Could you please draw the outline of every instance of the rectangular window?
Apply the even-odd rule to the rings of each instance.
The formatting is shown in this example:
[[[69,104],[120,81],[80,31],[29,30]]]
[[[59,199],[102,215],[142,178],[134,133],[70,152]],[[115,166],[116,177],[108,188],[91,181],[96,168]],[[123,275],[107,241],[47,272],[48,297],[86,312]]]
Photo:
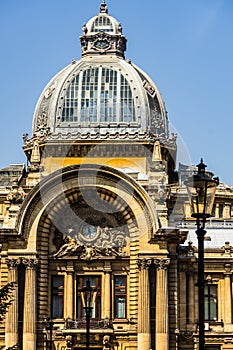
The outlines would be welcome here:
[[[209,345],[211,346],[207,345],[209,346],[205,346],[205,350],[220,350],[220,346],[216,346],[212,345],[213,346]]]
[[[63,314],[64,296],[64,276],[59,275],[55,275],[53,276],[52,277],[52,290],[51,297],[52,295],[51,306],[51,312],[52,318],[63,318]]]
[[[223,216],[223,204],[219,204],[219,218],[222,218]]]
[[[213,204],[211,215],[213,217],[215,217],[216,204]]]
[[[81,297],[79,290],[86,286],[86,283],[88,279],[92,288],[96,288],[97,290],[95,302],[92,312],[92,318],[95,319],[101,319],[101,277],[99,276],[78,276],[77,279],[77,301],[76,316],[77,318],[81,318],[85,317],[85,311],[84,313]]]
[[[126,290],[127,280],[127,276],[114,276],[114,318],[126,318]]]
[[[206,285],[205,288],[205,320],[208,321],[217,321],[218,318],[217,313],[217,285]]]

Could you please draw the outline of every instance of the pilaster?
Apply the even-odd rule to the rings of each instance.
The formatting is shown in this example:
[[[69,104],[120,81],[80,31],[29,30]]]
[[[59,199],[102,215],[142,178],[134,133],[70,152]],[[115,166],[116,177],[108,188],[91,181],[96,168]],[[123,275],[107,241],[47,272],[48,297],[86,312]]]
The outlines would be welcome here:
[[[232,324],[232,299],[231,282],[231,278],[232,274],[231,269],[231,265],[229,264],[225,264],[224,284],[224,323]]]
[[[74,273],[73,264],[68,266],[67,266],[65,279],[66,289],[65,287],[66,296],[65,301],[66,305],[65,306],[65,318],[69,318],[73,319],[73,296],[74,278]]]
[[[137,260],[139,271],[139,290],[138,313],[138,349],[149,350],[151,345],[150,326],[150,307],[149,284],[149,268],[153,260],[144,258]]]
[[[26,268],[25,277],[25,287],[24,310],[24,314],[23,335],[23,350],[36,350],[36,269],[39,261],[35,258],[23,258],[22,261]]]
[[[20,263],[20,259],[17,259],[14,258],[10,259],[6,259],[6,261],[8,268],[8,283],[13,282],[15,283],[15,287],[12,293],[13,300],[10,306],[6,315],[6,325],[5,342],[6,348],[8,348],[12,347],[18,343],[18,266]]]
[[[104,272],[104,299],[103,318],[111,318],[111,278],[111,263],[109,262],[110,263],[105,263]]]
[[[156,344],[155,346],[156,350],[169,350],[169,343],[168,320],[168,287],[167,268],[170,263],[170,259],[155,259],[154,262],[157,267],[156,274]]]

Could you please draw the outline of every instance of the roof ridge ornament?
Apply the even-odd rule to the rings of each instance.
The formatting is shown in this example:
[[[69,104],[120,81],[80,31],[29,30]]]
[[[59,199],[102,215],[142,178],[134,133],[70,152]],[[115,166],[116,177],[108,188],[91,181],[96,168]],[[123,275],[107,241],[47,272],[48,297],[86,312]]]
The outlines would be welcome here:
[[[102,0],[102,2],[100,8],[100,13],[108,13],[108,8],[105,2],[105,0]]]

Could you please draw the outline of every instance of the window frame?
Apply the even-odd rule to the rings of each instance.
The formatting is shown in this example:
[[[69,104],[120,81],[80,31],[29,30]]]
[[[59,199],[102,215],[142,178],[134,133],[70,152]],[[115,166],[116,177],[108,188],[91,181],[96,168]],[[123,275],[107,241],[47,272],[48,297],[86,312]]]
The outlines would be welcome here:
[[[52,274],[51,277],[51,318],[54,319],[63,319],[64,317],[64,300],[65,284],[65,280],[64,275],[54,274]],[[59,300],[59,305],[61,301],[61,314],[56,316],[54,304],[55,302],[55,297],[60,297]],[[59,291],[59,286],[54,286],[54,281],[57,277],[57,280],[59,277],[62,281],[62,291]],[[58,294],[60,293],[61,295]]]
[[[113,278],[114,278],[114,292],[113,290],[114,298],[114,302],[113,309],[114,319],[126,319],[127,317],[127,275],[125,275],[115,274]],[[117,315],[119,315],[118,309],[119,301],[116,297],[121,298],[119,297],[124,298],[124,314],[122,317]],[[122,285],[117,286],[116,283],[116,279],[119,278],[124,278],[125,284],[126,285],[120,286]],[[124,288],[124,292],[118,291],[117,292],[116,288],[120,289]]]
[[[217,322],[218,320],[218,285],[216,284],[209,284],[205,285],[204,293],[205,307],[204,311],[205,317],[205,321],[213,322]],[[215,304],[216,304],[214,312],[215,313],[215,317],[210,316],[212,315],[211,306],[214,299],[216,300]],[[214,287],[215,289],[215,294],[212,293],[210,289]],[[206,314],[206,305],[208,309],[208,314]],[[207,291],[206,293],[206,289],[208,289]]]
[[[102,304],[101,300],[102,296],[102,275],[98,274],[99,275],[81,275],[77,274],[76,277],[76,293],[75,297],[76,301],[76,309],[75,313],[76,315],[76,319],[81,319],[85,317],[85,313],[82,304],[80,292],[78,290],[81,288],[85,287],[86,283],[85,283],[87,279],[88,279],[92,280],[94,277],[95,281],[95,286],[91,283],[91,287],[96,287],[97,288],[97,292],[96,297],[94,310],[92,310],[92,312],[91,319],[96,320],[101,320]],[[83,283],[79,284],[79,279]]]

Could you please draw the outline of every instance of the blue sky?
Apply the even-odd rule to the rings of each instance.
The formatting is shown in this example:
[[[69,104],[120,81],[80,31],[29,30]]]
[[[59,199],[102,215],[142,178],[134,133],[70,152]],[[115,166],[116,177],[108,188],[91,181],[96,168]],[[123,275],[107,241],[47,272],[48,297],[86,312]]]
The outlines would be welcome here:
[[[182,139],[193,164],[197,164],[202,156],[208,167],[223,181],[233,185],[233,162],[231,158],[233,133],[232,109],[233,95],[232,83],[233,79],[233,0],[228,0],[106,0],[110,13],[120,21],[128,41],[126,56],[150,75],[161,92],[166,104],[169,119]],[[83,23],[98,13],[101,0],[40,0],[36,1],[26,0],[0,0],[0,30],[1,54],[0,75],[2,84],[0,98],[1,111],[0,168],[12,163],[25,163],[25,158],[22,149],[22,133],[27,132],[31,135],[31,125],[34,109],[41,92],[49,80],[73,59],[79,59],[81,54],[79,39]],[[180,160],[183,161],[182,155],[183,149],[182,145]]]

